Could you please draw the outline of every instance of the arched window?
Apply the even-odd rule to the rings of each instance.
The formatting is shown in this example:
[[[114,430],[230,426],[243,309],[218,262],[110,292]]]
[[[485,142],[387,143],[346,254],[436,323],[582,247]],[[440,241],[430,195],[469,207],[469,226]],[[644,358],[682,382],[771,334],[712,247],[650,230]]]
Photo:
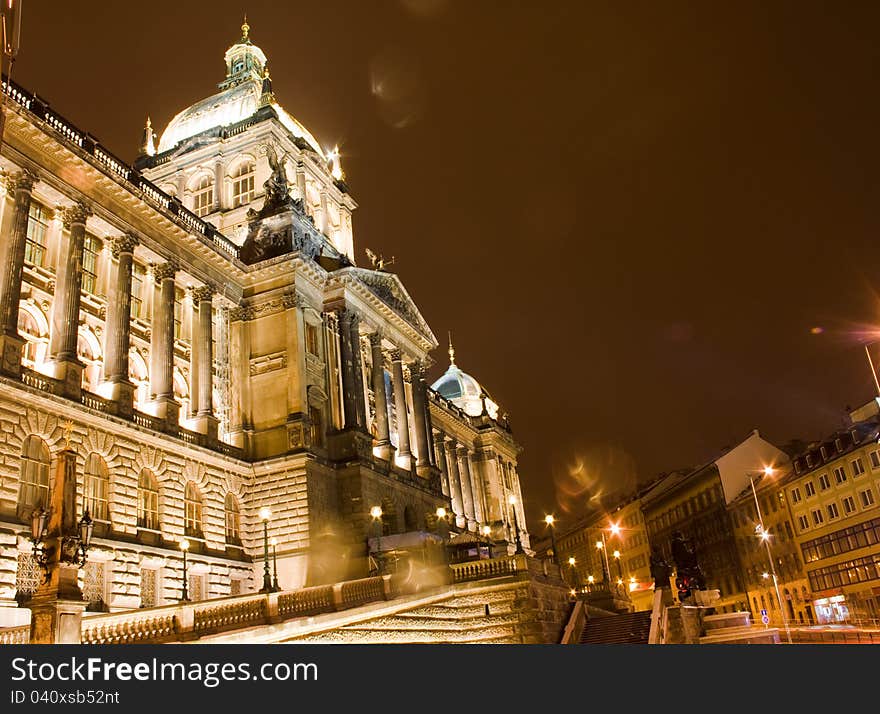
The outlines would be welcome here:
[[[101,456],[95,453],[91,453],[86,460],[84,478],[84,510],[87,510],[92,518],[97,521],[109,521],[109,476],[106,464]]]
[[[240,543],[240,510],[238,500],[233,493],[228,493],[225,500],[225,529],[226,541],[229,543]]]
[[[25,340],[22,350],[22,363],[26,366],[32,368],[42,360],[42,353],[44,350],[40,348],[45,344],[45,340],[41,339],[43,335],[37,320],[31,312],[27,309],[20,309],[18,317],[18,331]]]
[[[159,530],[159,489],[156,477],[149,469],[144,469],[140,472],[138,486],[138,527],[153,530]]]
[[[232,207],[234,208],[249,203],[254,198],[255,163],[249,160],[245,160],[238,164],[231,175],[232,181]]]
[[[25,511],[30,511],[40,507],[47,508],[49,499],[49,476],[50,454],[47,444],[38,436],[32,435],[26,438],[22,445],[20,461],[20,474],[18,500],[19,512],[23,516]]]
[[[202,514],[203,508],[202,497],[197,487],[192,481],[186,483],[184,498],[185,514],[184,526],[186,535],[196,537],[202,537]]]
[[[203,217],[212,212],[214,201],[214,190],[213,181],[210,176],[206,175],[198,180],[193,190],[193,211],[198,217]]]

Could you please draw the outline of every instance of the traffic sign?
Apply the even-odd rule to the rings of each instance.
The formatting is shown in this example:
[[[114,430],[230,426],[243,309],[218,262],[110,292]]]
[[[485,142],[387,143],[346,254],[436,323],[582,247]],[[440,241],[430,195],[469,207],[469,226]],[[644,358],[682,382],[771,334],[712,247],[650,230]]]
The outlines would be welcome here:
[[[769,625],[770,619],[768,615],[764,614],[761,619],[763,624],[765,625]]]

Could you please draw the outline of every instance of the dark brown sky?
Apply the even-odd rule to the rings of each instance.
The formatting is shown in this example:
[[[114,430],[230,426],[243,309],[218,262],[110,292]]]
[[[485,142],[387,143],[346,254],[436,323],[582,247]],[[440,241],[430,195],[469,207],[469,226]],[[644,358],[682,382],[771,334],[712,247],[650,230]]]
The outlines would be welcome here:
[[[523,451],[520,472],[531,518],[578,508],[594,491],[700,461],[757,427],[770,439],[815,438],[839,425],[844,408],[872,397],[872,380],[854,330],[877,321],[880,92],[880,4],[796,2],[672,3],[525,2],[477,0],[401,0],[304,3],[156,0],[149,2],[28,2],[15,78],[122,157],[132,161],[147,112],[160,130],[178,110],[212,93],[224,74],[223,51],[238,38],[243,10],[249,15],[252,38],[268,54],[278,100],[325,144],[341,143],[349,185],[360,206],[355,218],[355,245],[396,257],[395,267],[440,339],[452,328],[461,367],[479,379],[508,412]],[[554,481],[579,462],[589,478],[570,480],[561,499]],[[446,368],[445,354],[438,350],[436,372]]]

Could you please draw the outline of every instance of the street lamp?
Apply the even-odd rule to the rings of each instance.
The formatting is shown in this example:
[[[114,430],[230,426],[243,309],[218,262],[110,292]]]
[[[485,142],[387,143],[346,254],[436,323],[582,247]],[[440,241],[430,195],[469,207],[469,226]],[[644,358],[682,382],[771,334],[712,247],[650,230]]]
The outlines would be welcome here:
[[[264,565],[263,586],[260,591],[265,593],[272,592],[272,583],[269,566],[269,551],[268,528],[268,524],[271,518],[271,510],[267,507],[262,507],[259,512],[259,516],[264,526]]]
[[[552,553],[552,559],[553,563],[558,565],[557,553],[556,552],[555,529],[555,519],[553,515],[548,515],[544,518],[550,532]]]
[[[482,527],[482,534],[487,542],[487,546],[488,556],[490,560],[492,557],[492,549],[493,543],[491,537],[491,527],[487,524]]]
[[[572,588],[577,589],[579,585],[579,580],[577,576],[577,572],[575,568],[576,564],[576,559],[573,557],[569,557],[568,562],[571,569],[572,575]]]
[[[438,507],[435,513],[437,520],[438,534],[441,539],[445,541],[448,537],[448,524],[447,519],[448,511],[443,507]]]
[[[770,535],[763,523],[763,518],[758,499],[754,482],[753,474],[749,473],[748,475],[757,513],[759,524],[757,533],[760,539],[765,545],[770,566],[770,573],[772,577],[779,609],[787,635],[788,643],[792,644],[791,634],[781,595],[777,576],[769,542]],[[770,466],[766,466],[763,470],[763,474],[769,478],[774,474],[775,470]]]
[[[616,561],[617,568],[618,574],[618,583],[622,584],[623,580],[622,575],[621,558],[621,554],[619,550],[614,550],[612,554]]]
[[[183,556],[183,567],[182,590],[182,596],[180,602],[189,602],[188,589],[187,562],[187,551],[189,550],[190,544],[188,540],[185,538],[179,542],[179,546]]]
[[[509,502],[513,512],[513,516],[516,548],[515,549],[515,554],[522,554],[524,551],[521,540],[517,517],[516,507],[517,501],[516,496],[511,494],[509,497]]]
[[[278,580],[277,565],[277,538],[273,537],[271,540],[272,549],[273,565],[273,576],[272,591],[276,592],[280,591]]]
[[[603,572],[603,577],[605,585],[606,585],[610,591],[610,568],[607,559],[607,551],[604,530],[601,533],[601,540],[597,540],[595,545],[598,550]]]
[[[382,525],[381,520],[383,513],[381,506],[373,506],[370,511],[370,514],[376,526],[377,540],[376,555],[377,553],[377,565],[379,574],[382,574],[383,568],[381,554],[381,543]]]

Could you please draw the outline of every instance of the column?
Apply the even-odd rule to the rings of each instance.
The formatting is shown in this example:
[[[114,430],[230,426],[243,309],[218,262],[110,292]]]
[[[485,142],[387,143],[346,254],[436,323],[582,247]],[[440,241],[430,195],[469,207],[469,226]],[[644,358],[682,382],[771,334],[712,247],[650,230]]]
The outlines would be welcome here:
[[[120,415],[130,417],[133,410],[134,385],[129,380],[130,323],[133,253],[138,241],[134,235],[126,234],[115,238],[111,245],[112,256],[116,265],[109,291],[105,327],[105,355],[104,366],[105,382],[108,386],[106,396],[115,401]]]
[[[481,513],[477,516],[477,511],[476,500],[472,485],[469,456],[467,447],[463,446],[458,446],[457,455],[460,461],[459,469],[465,515],[467,517],[469,529],[474,530],[472,527],[477,525],[481,519]]]
[[[173,263],[166,263],[155,266],[154,273],[157,285],[157,298],[154,305],[151,339],[152,366],[151,379],[151,391],[154,397],[155,415],[165,419],[167,428],[172,431],[177,428],[179,413],[179,404],[174,400],[173,383],[175,276],[177,269]]]
[[[239,448],[248,448],[246,436],[251,431],[252,419],[249,365],[250,359],[250,333],[248,322],[253,318],[253,311],[248,307],[236,307],[230,311],[230,404],[229,431],[231,442]]]
[[[67,242],[63,244],[58,267],[55,293],[53,302],[50,344],[50,357],[55,378],[62,381],[64,396],[77,400],[81,398],[83,365],[77,358],[79,320],[81,297],[82,261],[86,222],[91,213],[89,207],[80,202],[63,210],[63,226],[68,232]]]
[[[372,366],[371,378],[374,395],[376,430],[376,441],[375,445],[379,452],[379,456],[384,459],[390,460],[393,451],[390,441],[387,400],[386,395],[384,364],[384,357],[382,349],[382,335],[378,332],[374,332],[369,336],[371,348]]]
[[[359,401],[358,397],[359,381],[357,377],[360,356],[358,343],[353,341],[353,335],[358,334],[358,317],[351,309],[338,310],[338,317],[343,399],[344,429],[357,429],[363,421],[358,416]]]
[[[458,466],[457,449],[457,444],[453,438],[445,444],[448,474],[453,513],[457,516],[457,523],[460,527],[466,525],[466,521],[463,501],[461,484]]]
[[[218,156],[215,160],[214,204],[214,211],[221,211],[224,207],[224,194],[226,187],[224,183],[224,167],[222,157]]]
[[[8,177],[8,190],[14,194],[14,211],[12,219],[12,230],[3,255],[2,272],[0,276],[0,337],[0,370],[4,374],[18,378],[21,373],[21,351],[25,340],[18,335],[18,319],[28,220],[33,187],[37,177],[32,172],[24,171]]]
[[[190,287],[187,292],[192,309],[189,316],[190,355],[189,370],[189,410],[185,417],[195,418],[199,410],[199,349],[197,348],[198,336],[198,301],[195,295],[196,287]],[[185,312],[181,313],[181,335],[186,334],[183,318],[187,317]]]
[[[353,368],[355,396],[355,404],[357,425],[362,431],[367,432],[366,402],[364,379],[364,363],[360,336],[359,317],[353,312],[350,322]]]
[[[397,426],[398,444],[398,464],[410,470],[413,460],[410,445],[410,436],[408,420],[406,395],[401,352],[394,349],[391,354],[392,366],[392,375]]]
[[[444,496],[451,496],[451,491],[449,481],[449,474],[446,457],[445,440],[445,435],[441,432],[437,432],[434,436],[434,451],[436,455],[437,465],[441,472],[441,490]]]
[[[419,359],[409,363],[411,378],[413,413],[418,461],[418,471],[420,476],[426,476],[431,463],[427,424],[425,419],[426,401],[424,376],[424,365]]]
[[[219,421],[214,416],[213,402],[213,301],[214,289],[207,285],[196,289],[193,293],[198,309],[198,325],[193,327],[193,349],[198,352],[198,393],[197,430],[216,440]]]

